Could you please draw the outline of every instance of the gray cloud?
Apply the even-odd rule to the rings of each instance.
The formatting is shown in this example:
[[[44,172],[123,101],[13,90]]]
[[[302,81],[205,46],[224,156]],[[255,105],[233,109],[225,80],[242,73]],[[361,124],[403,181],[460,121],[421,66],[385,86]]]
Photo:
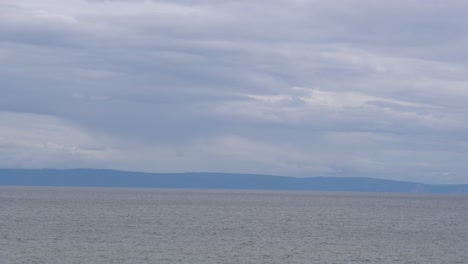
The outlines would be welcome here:
[[[0,149],[3,167],[100,167],[152,171],[230,171],[281,174],[297,176],[364,176],[436,182],[467,182],[466,170],[468,119],[467,35],[466,1],[453,1],[448,5],[433,1],[341,1],[162,1],[57,1],[0,1],[0,135],[3,139]]]

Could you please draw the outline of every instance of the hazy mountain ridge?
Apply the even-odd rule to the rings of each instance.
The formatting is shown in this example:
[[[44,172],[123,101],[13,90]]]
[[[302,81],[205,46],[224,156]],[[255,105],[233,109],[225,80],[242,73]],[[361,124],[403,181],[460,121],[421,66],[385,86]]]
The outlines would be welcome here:
[[[468,194],[468,184],[452,185],[440,185],[369,178],[326,177],[296,178],[292,177],[252,174],[212,173],[150,173],[95,169],[67,169],[63,170],[53,169],[0,169],[0,185],[9,186],[59,186],[82,187],[119,187],[142,188],[185,188],[208,189],[240,189],[263,190],[287,190],[310,191],[338,191],[361,192],[387,192],[410,193],[460,193]]]

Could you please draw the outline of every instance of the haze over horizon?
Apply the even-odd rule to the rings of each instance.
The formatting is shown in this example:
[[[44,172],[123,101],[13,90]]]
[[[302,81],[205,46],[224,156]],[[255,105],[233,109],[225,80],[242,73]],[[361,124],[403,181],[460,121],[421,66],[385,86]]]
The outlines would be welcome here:
[[[468,183],[468,32],[467,1],[379,0],[275,0],[271,1],[157,0],[124,1],[100,0],[22,0],[12,1],[0,0],[0,168],[101,168],[131,171],[162,172],[204,171],[279,175],[299,177],[333,176],[340,177],[367,177],[428,183]]]

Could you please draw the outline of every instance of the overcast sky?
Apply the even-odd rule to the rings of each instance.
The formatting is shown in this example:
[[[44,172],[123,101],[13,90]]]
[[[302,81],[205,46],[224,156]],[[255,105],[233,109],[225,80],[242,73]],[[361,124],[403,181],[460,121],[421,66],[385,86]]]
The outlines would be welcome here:
[[[64,0],[0,0],[0,167],[31,168],[104,168],[156,172],[213,171],[269,174],[295,176],[360,176],[434,183],[468,183],[468,1],[410,0],[189,0],[156,1]]]

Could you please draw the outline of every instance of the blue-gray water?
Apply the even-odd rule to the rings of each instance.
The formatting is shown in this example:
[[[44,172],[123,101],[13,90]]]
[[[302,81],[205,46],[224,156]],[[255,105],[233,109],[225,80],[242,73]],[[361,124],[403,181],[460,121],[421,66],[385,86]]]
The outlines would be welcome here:
[[[330,193],[280,192],[118,189],[0,187],[0,263],[11,264],[22,263],[132,263],[191,263],[216,264],[229,263],[402,263],[468,263],[468,196]]]

